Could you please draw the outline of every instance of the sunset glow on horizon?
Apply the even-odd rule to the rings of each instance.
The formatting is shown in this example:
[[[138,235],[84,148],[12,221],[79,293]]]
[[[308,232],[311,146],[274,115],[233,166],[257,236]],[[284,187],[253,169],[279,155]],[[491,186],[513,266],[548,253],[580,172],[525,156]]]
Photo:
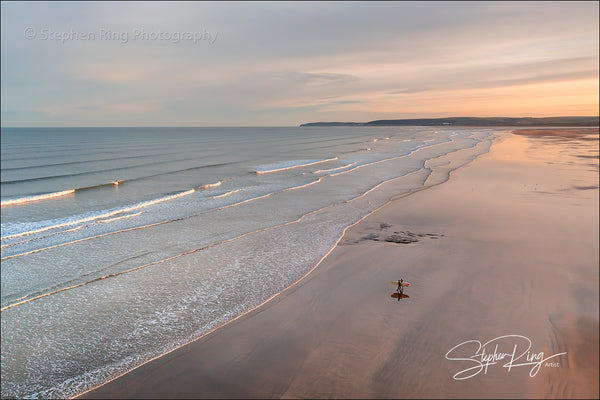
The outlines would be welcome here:
[[[345,2],[235,3],[191,2],[174,3],[152,2],[2,2],[2,126],[286,126],[318,121],[366,121],[384,119],[474,116],[535,117],[599,115],[599,79],[598,2],[387,2],[379,3]]]

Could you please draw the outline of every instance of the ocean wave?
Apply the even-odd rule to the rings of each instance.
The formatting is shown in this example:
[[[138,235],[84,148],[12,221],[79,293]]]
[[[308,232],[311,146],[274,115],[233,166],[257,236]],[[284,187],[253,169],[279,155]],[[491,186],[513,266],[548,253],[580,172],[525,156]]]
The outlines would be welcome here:
[[[308,166],[316,164],[321,163],[337,160],[338,156],[333,158],[325,159],[297,160],[288,161],[272,164],[268,164],[260,166],[255,169],[256,174],[261,174],[277,172],[290,169]]]
[[[171,219],[150,224],[128,228],[96,235],[54,245],[36,249],[25,252],[2,257],[0,260],[4,260],[33,254],[52,249],[71,245],[73,244],[109,236],[121,233],[134,231],[148,228],[186,219],[182,217],[182,218]],[[70,232],[78,230],[92,224],[87,224],[80,227],[53,233],[58,234]],[[107,221],[98,221],[100,223]],[[20,243],[28,242],[29,241],[24,241]],[[126,218],[131,216],[125,216]],[[4,246],[10,246],[9,244]],[[120,217],[115,219],[120,219]],[[50,234],[49,236],[54,234]],[[35,239],[31,239],[30,241]]]
[[[2,168],[1,170],[2,172],[27,170],[69,165],[86,164],[97,162],[115,161],[120,160],[135,159],[153,157],[161,157],[169,155],[179,154],[182,152],[174,152],[172,153],[157,153],[145,155],[132,156],[116,157],[105,158],[97,159],[89,159],[81,161],[71,161],[49,164],[43,164],[24,166],[20,167]],[[197,157],[192,158],[171,160],[156,162],[156,164],[178,161],[181,161],[197,159]],[[20,160],[37,159],[39,158],[29,158],[25,159],[13,159],[16,160]]]
[[[99,220],[98,223],[107,223],[112,222],[118,220],[126,219],[141,215],[143,212],[141,211],[136,213],[107,219]]]
[[[160,176],[170,175],[175,174],[182,172],[186,172],[196,170],[229,165],[238,164],[241,162],[239,160],[234,162],[218,163],[205,165],[170,171],[163,172],[151,175],[144,176],[137,178],[131,180],[134,181],[139,181]]]
[[[171,161],[151,162],[153,163],[140,164],[133,166],[126,166],[82,172],[38,177],[22,179],[10,180],[0,182],[3,185],[9,185],[44,181],[63,178],[70,178],[87,175],[125,170],[130,170],[136,168],[140,168],[160,164],[176,162],[180,160],[169,160]],[[161,176],[196,170],[233,164],[238,162],[229,162],[227,163],[222,163],[210,164],[164,172],[152,175],[142,176],[129,180],[134,181]],[[91,188],[99,185],[94,185],[89,187]]]
[[[329,172],[346,168],[354,165],[358,163],[358,161],[355,161],[355,162],[339,167],[328,169],[322,170],[318,170],[312,172],[315,174],[325,172]]]
[[[77,231],[90,226],[96,223],[107,223],[119,220],[126,219],[141,215],[144,212],[140,211],[140,212],[112,218],[96,221],[82,225],[77,227],[59,231],[54,232],[19,241],[1,245],[0,249],[11,247],[44,239],[61,234],[64,234]],[[52,246],[48,247],[34,250],[33,252],[37,252],[45,250],[56,247],[57,246]],[[17,256],[26,255],[23,253],[21,254],[17,254],[1,258],[1,259],[19,257]],[[121,232],[120,230],[115,232],[110,232],[110,234],[115,233]],[[93,237],[85,238],[86,240],[97,237],[95,236]],[[65,244],[71,244],[70,242]]]
[[[229,191],[222,194],[213,196],[214,199],[219,198],[225,197],[230,195],[241,191],[245,189],[237,189],[235,190]]]
[[[452,141],[452,139],[447,140],[443,140],[433,144],[423,144],[416,147],[410,151],[406,153],[401,155],[362,164],[344,171],[327,175],[332,177],[348,173],[356,170],[361,168],[377,164],[402,158],[409,156],[422,149],[427,148],[441,144],[447,143]]]
[[[58,228],[75,225],[81,223],[109,217],[119,214],[128,212],[175,199],[194,193],[196,189],[190,189],[190,190],[164,197],[135,204],[131,206],[119,208],[105,212],[58,223],[36,229],[30,230],[1,237],[1,240],[39,233]]]
[[[1,201],[0,206],[2,207],[10,205],[21,204],[31,202],[38,201],[60,197],[68,195],[75,193],[75,189],[68,190],[57,192],[44,194],[12,199]]]
[[[116,180],[110,182],[91,186],[79,188],[75,189],[76,192],[81,191],[87,190],[100,188],[109,186],[113,187],[118,186],[123,183],[127,181],[125,180]]]
[[[219,182],[208,184],[206,184],[198,187],[197,189],[208,189],[220,186],[222,183],[222,181],[217,181]]]
[[[91,186],[72,189],[57,192],[38,195],[28,196],[24,197],[5,200],[1,202],[1,207],[11,205],[22,204],[31,202],[44,200],[51,199],[68,195],[73,194],[76,192],[110,186],[114,187],[119,185],[125,182],[125,180],[117,180],[110,182]]]
[[[101,170],[82,172],[67,174],[56,175],[31,178],[21,179],[5,181],[0,182],[2,185],[6,185],[19,184],[31,182],[37,182],[55,179],[66,178],[70,178],[78,176],[88,175],[98,173],[117,171],[129,169],[131,167],[115,167],[117,168],[112,168]]]

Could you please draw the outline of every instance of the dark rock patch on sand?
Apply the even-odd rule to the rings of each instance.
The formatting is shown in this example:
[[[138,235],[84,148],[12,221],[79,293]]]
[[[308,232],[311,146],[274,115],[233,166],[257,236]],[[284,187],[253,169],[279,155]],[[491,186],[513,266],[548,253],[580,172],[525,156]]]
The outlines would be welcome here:
[[[357,244],[367,240],[403,244],[409,244],[418,242],[422,238],[438,239],[444,236],[443,234],[423,233],[412,232],[407,230],[392,230],[393,225],[383,222],[366,229],[369,231],[373,231],[375,232],[370,232],[365,235],[353,240],[349,240],[345,241],[345,244]]]

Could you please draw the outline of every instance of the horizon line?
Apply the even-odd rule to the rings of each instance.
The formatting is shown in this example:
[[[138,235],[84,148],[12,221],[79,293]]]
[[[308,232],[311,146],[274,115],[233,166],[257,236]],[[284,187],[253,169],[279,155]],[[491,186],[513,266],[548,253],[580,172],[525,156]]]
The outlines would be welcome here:
[[[319,121],[315,122],[302,122],[296,125],[204,125],[191,125],[181,126],[171,125],[149,126],[136,125],[130,126],[0,126],[0,129],[13,128],[35,129],[36,128],[122,128],[278,128],[299,127],[299,125],[309,123],[323,123],[326,121]],[[383,119],[378,119],[365,122],[343,121],[330,121],[333,122],[354,123],[358,124],[376,121],[405,120],[432,119],[467,118],[513,118],[517,119],[531,118],[535,119],[552,118],[600,118],[600,115],[554,115],[556,116],[535,117],[527,116],[523,117],[491,116],[482,117],[464,116],[429,117],[422,117]]]

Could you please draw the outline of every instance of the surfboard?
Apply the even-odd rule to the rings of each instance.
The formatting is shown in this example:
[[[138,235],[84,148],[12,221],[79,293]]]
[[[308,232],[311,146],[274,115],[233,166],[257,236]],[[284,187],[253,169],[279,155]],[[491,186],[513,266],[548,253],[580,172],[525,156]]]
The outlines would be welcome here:
[[[406,287],[410,286],[410,284],[405,282],[404,282],[400,284],[402,285],[400,286]],[[395,285],[398,285],[398,281],[392,281],[391,283]]]
[[[396,292],[391,295],[392,298],[402,299],[411,297],[405,294]]]

